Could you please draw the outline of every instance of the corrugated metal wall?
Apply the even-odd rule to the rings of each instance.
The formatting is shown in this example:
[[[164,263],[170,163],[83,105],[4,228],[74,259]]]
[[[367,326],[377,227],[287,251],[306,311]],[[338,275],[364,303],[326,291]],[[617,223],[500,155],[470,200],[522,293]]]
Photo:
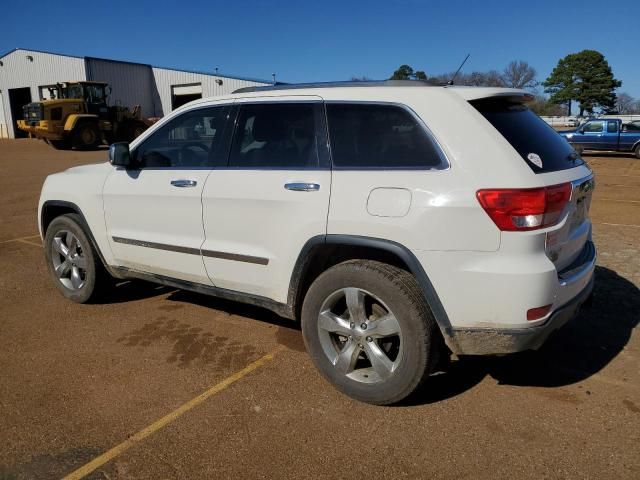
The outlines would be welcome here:
[[[93,81],[107,82],[111,85],[112,91],[109,100],[110,105],[120,105],[131,108],[135,105],[140,105],[143,117],[150,117],[161,116],[160,101],[156,88],[151,66],[147,65],[92,58],[86,57],[86,63],[87,79]]]
[[[32,101],[39,100],[39,86],[48,85],[71,80],[87,80],[108,82],[113,89],[109,100],[110,105],[119,104],[130,108],[140,104],[143,117],[160,117],[172,111],[172,87],[183,85],[198,84],[202,85],[202,96],[207,97],[227,94],[241,87],[268,85],[269,83],[182,71],[168,68],[154,67],[149,65],[88,57],[76,57],[19,49],[2,58],[3,66],[0,66],[0,87],[4,108],[4,114],[0,111],[0,124],[6,123],[9,138],[14,138],[8,89],[30,87]],[[33,62],[26,57],[31,55]]]
[[[163,113],[165,115],[171,112],[172,98],[172,86],[186,85],[191,84],[201,84],[203,97],[207,97],[228,94],[237,89],[245,87],[269,85],[268,83],[264,83],[253,81],[230,78],[198,73],[187,72],[165,68],[153,67],[153,73],[159,94]],[[217,82],[221,80],[221,85]]]
[[[20,49],[10,53],[1,59],[3,64],[0,68],[0,86],[4,107],[4,121],[8,128],[9,137],[14,138],[13,120],[10,107],[8,89],[30,87],[32,100],[36,102],[39,98],[38,86],[53,84],[57,82],[71,80],[86,80],[84,58],[52,54]],[[27,56],[33,57],[33,61],[29,60]]]

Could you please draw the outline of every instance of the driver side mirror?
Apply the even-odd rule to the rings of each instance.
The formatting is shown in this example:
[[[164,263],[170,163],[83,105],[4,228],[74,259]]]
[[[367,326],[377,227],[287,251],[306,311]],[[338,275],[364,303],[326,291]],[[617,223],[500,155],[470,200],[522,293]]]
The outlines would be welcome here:
[[[578,128],[578,133],[583,134],[584,134],[584,128],[580,128],[579,130]]]
[[[129,148],[129,144],[126,142],[117,142],[110,145],[109,150],[109,160],[112,165],[117,166],[128,168],[131,163],[131,157]]]

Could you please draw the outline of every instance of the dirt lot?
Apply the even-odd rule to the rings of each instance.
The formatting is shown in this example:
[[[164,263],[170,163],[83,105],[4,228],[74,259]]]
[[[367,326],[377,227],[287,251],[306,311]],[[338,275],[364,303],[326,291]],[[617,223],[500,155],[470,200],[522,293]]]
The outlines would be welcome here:
[[[321,379],[304,352],[300,331],[294,325],[263,310],[142,283],[121,284],[104,305],[76,305],[62,299],[46,275],[36,224],[36,205],[44,176],[74,165],[104,160],[107,152],[58,152],[34,140],[0,141],[0,433],[0,479],[59,478],[98,458],[102,460],[89,479],[149,478],[640,478],[640,338],[636,328],[640,315],[640,162],[629,156],[587,157],[598,177],[592,212],[595,238],[599,251],[595,304],[558,333],[540,351],[499,358],[467,358],[453,362],[446,372],[433,378],[427,388],[405,405],[386,408],[363,405],[339,394]]]

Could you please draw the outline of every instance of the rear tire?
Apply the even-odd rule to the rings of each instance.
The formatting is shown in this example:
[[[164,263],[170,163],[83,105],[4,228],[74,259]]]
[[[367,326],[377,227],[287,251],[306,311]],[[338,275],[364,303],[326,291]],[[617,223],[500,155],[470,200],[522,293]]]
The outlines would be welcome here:
[[[95,299],[98,295],[109,277],[92,243],[82,227],[84,222],[78,214],[67,214],[55,218],[48,227],[44,239],[44,250],[47,266],[51,277],[59,291],[67,298],[78,303],[85,303]]]
[[[79,125],[74,129],[73,136],[73,146],[80,150],[88,150],[95,149],[102,141],[100,132],[96,125],[92,123],[86,122]]]
[[[640,159],[640,144],[638,144],[635,149],[634,153],[635,153],[636,158]]]
[[[302,330],[306,347],[315,365],[324,377],[344,394],[367,403],[385,405],[401,401],[417,389],[437,365],[442,345],[441,336],[433,316],[415,279],[409,272],[377,261],[352,260],[337,265],[322,273],[309,288],[302,307]]]

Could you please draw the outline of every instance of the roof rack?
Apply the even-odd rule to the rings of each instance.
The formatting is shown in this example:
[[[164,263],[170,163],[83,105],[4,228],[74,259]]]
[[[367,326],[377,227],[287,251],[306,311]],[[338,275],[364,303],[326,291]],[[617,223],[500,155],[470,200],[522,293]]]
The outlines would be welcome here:
[[[268,91],[287,90],[325,88],[352,87],[378,87],[382,86],[393,87],[408,87],[442,86],[446,84],[432,82],[428,80],[382,80],[380,81],[348,81],[326,82],[275,85],[258,87],[244,87],[233,91],[232,93],[243,93]]]

